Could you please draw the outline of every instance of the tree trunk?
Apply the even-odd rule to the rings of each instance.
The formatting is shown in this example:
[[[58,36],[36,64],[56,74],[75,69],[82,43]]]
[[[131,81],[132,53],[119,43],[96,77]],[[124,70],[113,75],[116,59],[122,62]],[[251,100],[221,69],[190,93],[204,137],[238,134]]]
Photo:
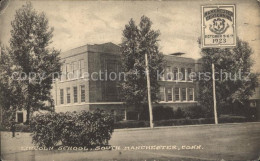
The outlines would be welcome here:
[[[26,124],[28,124],[29,126],[30,120],[30,111],[31,107],[29,106],[31,106],[30,101],[29,97],[30,99],[30,82],[28,78],[27,87],[27,91],[28,89],[27,94],[27,98],[26,99],[27,103],[26,112],[27,110],[26,120]],[[28,60],[28,65],[29,63],[29,58]]]
[[[26,124],[29,124],[30,122],[30,106],[28,105],[26,109],[27,109],[26,112],[27,110],[26,120]]]

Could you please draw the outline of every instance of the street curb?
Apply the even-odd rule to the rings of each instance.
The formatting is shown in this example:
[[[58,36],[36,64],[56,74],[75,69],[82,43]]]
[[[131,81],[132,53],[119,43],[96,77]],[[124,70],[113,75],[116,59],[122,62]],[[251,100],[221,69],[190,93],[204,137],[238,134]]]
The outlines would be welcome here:
[[[242,123],[226,123],[216,124],[218,125],[214,124],[205,124],[189,125],[173,126],[163,126],[155,127],[152,129],[150,127],[136,128],[131,128],[119,129],[115,129],[114,132],[127,131],[133,131],[146,130],[150,130],[164,129],[179,128],[197,127],[213,126],[218,126],[233,125],[249,124],[259,124],[260,126],[260,122],[244,122]]]

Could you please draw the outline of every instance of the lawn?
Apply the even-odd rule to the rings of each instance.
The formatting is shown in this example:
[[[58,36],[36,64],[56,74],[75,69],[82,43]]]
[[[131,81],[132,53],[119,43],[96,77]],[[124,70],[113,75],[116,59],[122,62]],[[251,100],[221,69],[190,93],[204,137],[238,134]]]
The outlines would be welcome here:
[[[3,132],[2,135],[2,158],[6,160],[52,160],[56,161],[63,160],[76,160],[80,161],[87,160],[174,160],[178,161],[181,160],[185,161],[192,160],[242,160],[257,160],[260,155],[260,123],[239,123],[235,124],[206,125],[188,126],[167,127],[151,129],[146,128],[140,129],[127,129],[117,130],[113,133],[112,138],[109,143],[113,146],[117,146],[117,150],[89,151],[75,151],[67,150],[63,151],[53,150],[49,151],[31,150],[22,151],[21,148],[32,147],[31,140],[29,133],[23,133],[20,138],[11,138],[11,133]]]

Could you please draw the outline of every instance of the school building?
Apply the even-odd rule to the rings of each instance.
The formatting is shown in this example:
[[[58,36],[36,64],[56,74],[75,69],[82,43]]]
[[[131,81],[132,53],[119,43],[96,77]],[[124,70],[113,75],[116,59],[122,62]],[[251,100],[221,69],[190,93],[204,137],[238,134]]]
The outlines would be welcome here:
[[[78,111],[85,110],[90,111],[98,108],[114,112],[115,115],[121,115],[127,120],[127,113],[133,110],[133,108],[126,107],[120,99],[119,82],[124,78],[119,74],[121,71],[120,62],[121,50],[118,45],[111,43],[105,43],[103,44],[86,45],[72,49],[61,54],[62,66],[62,72],[61,79],[57,81],[53,84],[52,94],[55,104],[55,112]],[[199,69],[199,63],[193,59],[189,58],[185,58],[180,55],[183,53],[174,53],[176,54],[165,55],[166,67],[165,72],[168,73],[159,79],[160,89],[160,100],[159,105],[169,106],[173,108],[192,106],[197,104],[197,84],[189,77],[190,73],[195,72]]]

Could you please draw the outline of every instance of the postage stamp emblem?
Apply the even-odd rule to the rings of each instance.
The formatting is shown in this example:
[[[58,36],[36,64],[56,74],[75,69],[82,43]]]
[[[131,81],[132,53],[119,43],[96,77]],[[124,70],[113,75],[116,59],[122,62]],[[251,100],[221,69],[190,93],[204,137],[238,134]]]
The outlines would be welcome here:
[[[236,45],[236,22],[235,5],[208,5],[206,6],[202,6],[202,10],[201,8],[202,14],[202,38],[202,47],[231,47]]]

